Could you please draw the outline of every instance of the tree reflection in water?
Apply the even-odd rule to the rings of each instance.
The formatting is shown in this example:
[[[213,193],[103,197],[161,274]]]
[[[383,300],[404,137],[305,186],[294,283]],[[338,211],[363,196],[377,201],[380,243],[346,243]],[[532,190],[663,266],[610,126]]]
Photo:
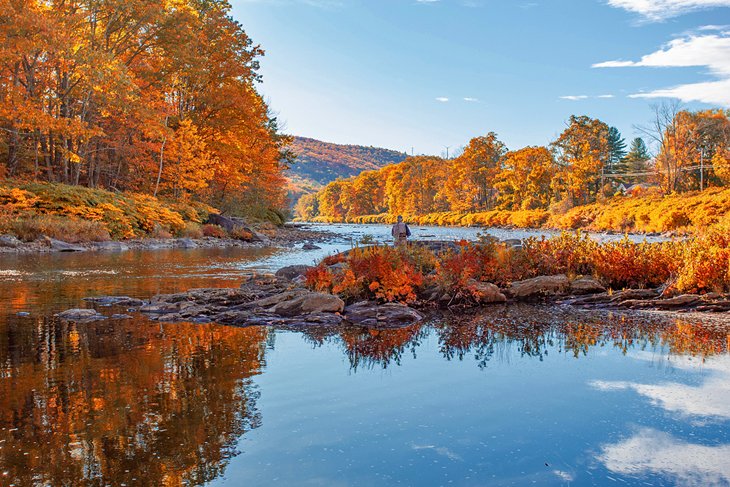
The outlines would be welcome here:
[[[433,332],[439,339],[439,351],[446,360],[463,360],[473,355],[479,368],[485,368],[492,359],[507,360],[515,352],[522,357],[533,357],[541,361],[552,351],[571,355],[576,358],[587,355],[594,347],[610,347],[620,350],[622,354],[665,346],[670,354],[705,357],[730,350],[730,337],[723,327],[714,330],[711,325],[677,319],[671,320],[662,315],[640,314],[619,314],[608,312],[581,312],[574,309],[514,305],[507,307],[496,307],[468,313],[446,313],[426,323],[399,329],[377,329],[357,327],[339,328],[309,328],[302,330],[307,340],[317,347],[327,342],[337,342],[343,347],[353,369],[379,367],[386,368],[392,364],[399,365],[405,353],[410,351],[414,358],[422,339]]]
[[[208,325],[179,324],[167,326],[141,321],[107,321],[83,325],[40,319],[33,323],[10,319],[0,337],[0,461],[7,473],[2,481],[19,485],[134,485],[143,482],[147,485],[201,484],[219,475],[235,451],[238,439],[245,431],[258,427],[261,421],[256,405],[258,393],[250,378],[260,372],[268,331],[264,328],[237,329]]]

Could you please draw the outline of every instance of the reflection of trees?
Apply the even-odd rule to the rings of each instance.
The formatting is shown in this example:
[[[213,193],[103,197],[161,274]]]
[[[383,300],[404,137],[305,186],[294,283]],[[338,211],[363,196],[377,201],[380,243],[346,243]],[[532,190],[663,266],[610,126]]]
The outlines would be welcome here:
[[[351,327],[341,330],[339,335],[345,347],[352,368],[356,369],[360,366],[371,367],[379,365],[385,368],[391,363],[399,364],[405,352],[410,349],[414,356],[422,338],[426,334],[422,330],[422,325],[418,324],[398,329],[372,329],[356,327]]]
[[[27,322],[5,324],[0,335],[0,446],[0,463],[8,473],[2,481],[24,485],[91,485],[112,484],[179,485],[183,483],[199,484],[217,477],[235,451],[238,437],[261,423],[255,405],[257,392],[250,379],[260,371],[267,333],[262,327],[241,329],[214,326],[188,325],[161,326],[144,321],[135,323],[103,322],[83,325],[40,319],[32,325]]]
[[[492,358],[506,359],[516,350],[522,356],[535,357],[542,361],[550,348],[557,346],[558,351],[571,354],[576,358],[587,355],[590,350],[596,347],[613,347],[625,354],[632,349],[644,350],[666,344],[672,354],[691,354],[704,357],[726,351],[730,348],[730,335],[721,330],[714,330],[699,323],[690,323],[680,320],[673,322],[648,316],[600,314],[575,316],[545,313],[540,319],[525,312],[521,318],[512,314],[500,314],[491,312],[446,316],[434,325],[439,338],[440,350],[447,360],[457,358],[461,360],[472,354],[480,367],[485,367]]]

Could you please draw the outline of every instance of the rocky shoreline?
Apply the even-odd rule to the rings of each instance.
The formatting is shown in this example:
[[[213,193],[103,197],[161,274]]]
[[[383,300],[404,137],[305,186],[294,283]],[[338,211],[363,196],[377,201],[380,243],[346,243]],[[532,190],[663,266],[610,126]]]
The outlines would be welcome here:
[[[291,247],[300,243],[306,248],[315,248],[316,243],[320,243],[331,239],[333,235],[329,232],[302,225],[294,225],[288,224],[265,233],[250,229],[252,237],[247,240],[228,238],[205,237],[201,238],[148,238],[113,241],[71,243],[47,237],[40,238],[31,242],[24,242],[11,235],[0,235],[0,253],[11,254],[69,252],[91,252],[98,251],[115,252],[133,250],[140,250],[214,248],[250,248],[276,246]]]
[[[511,283],[506,289],[486,282],[473,282],[468,301],[436,289],[426,290],[413,305],[364,301],[347,303],[337,295],[311,291],[304,284],[306,272],[312,267],[301,265],[281,268],[275,275],[268,274],[246,276],[239,288],[192,289],[182,293],[157,295],[146,301],[134,298],[109,296],[85,298],[96,307],[125,307],[127,312],[139,312],[153,320],[163,322],[215,323],[233,326],[282,326],[287,327],[353,325],[378,328],[395,328],[415,324],[441,309],[474,310],[484,307],[525,303],[534,303],[549,306],[568,306],[591,310],[632,310],[683,313],[701,312],[712,315],[725,317],[730,310],[730,294],[687,294],[663,297],[661,289],[630,289],[614,292],[605,289],[598,280],[587,276],[569,277],[565,275],[541,276]],[[132,318],[126,314],[103,315],[95,309],[70,309],[56,315],[61,319],[86,322],[110,318],[115,319]]]

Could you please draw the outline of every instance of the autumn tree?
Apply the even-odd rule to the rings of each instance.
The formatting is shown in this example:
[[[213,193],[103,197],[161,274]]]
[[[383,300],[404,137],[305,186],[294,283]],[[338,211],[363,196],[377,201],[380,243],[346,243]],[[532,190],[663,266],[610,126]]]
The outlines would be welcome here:
[[[545,208],[549,205],[551,197],[551,182],[556,169],[555,161],[551,152],[545,147],[527,147],[519,150],[507,153],[504,159],[504,166],[495,179],[495,186],[499,193],[498,200],[500,208],[515,210],[520,209],[528,209]]]
[[[471,211],[482,210],[493,207],[496,202],[496,192],[493,185],[495,177],[500,171],[503,158],[507,150],[505,145],[499,140],[494,132],[489,132],[487,135],[473,138],[465,148],[462,154],[451,161],[444,189],[445,198],[453,211]]]
[[[559,167],[553,182],[553,187],[556,192],[560,193],[562,198],[570,201],[575,204],[585,204],[594,200],[602,185],[602,176],[610,156],[609,135],[610,129],[604,122],[584,116],[570,116],[568,126],[551,146]]]

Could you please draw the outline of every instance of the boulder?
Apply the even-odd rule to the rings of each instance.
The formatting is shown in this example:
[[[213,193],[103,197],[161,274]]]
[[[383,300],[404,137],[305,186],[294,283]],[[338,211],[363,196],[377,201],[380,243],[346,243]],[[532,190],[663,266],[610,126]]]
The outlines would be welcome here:
[[[189,238],[181,238],[177,240],[177,246],[181,248],[187,249],[191,249],[199,247],[198,246],[195,241]]]
[[[370,301],[361,301],[345,308],[345,318],[348,322],[362,326],[375,327],[399,327],[411,325],[423,320],[423,316],[417,311],[405,305],[393,303],[380,304]]]
[[[297,277],[305,275],[308,270],[313,268],[312,266],[304,265],[293,265],[284,267],[276,271],[275,276],[285,278],[293,281]]]
[[[499,303],[503,303],[507,301],[506,296],[500,291],[499,287],[491,283],[485,282],[481,282],[471,279],[468,284],[468,287],[479,304]]]
[[[141,306],[145,304],[145,302],[139,299],[126,296],[100,296],[98,297],[90,297],[82,298],[86,301],[94,303],[101,306],[129,306],[134,307]]]
[[[570,281],[567,276],[562,275],[545,276],[541,276],[525,280],[513,282],[508,291],[511,296],[517,299],[528,299],[550,295],[562,294],[568,290],[570,286]]]
[[[651,289],[627,289],[613,294],[610,299],[611,303],[621,302],[627,300],[638,300],[651,299],[655,298],[659,296],[659,292],[655,290]]]
[[[252,235],[251,240],[253,242],[265,242],[269,239],[264,235],[249,227],[244,219],[233,217],[227,217],[219,214],[211,213],[208,217],[207,223],[208,223],[220,226],[230,233],[237,229],[241,229],[247,231]]]
[[[570,291],[574,294],[580,295],[601,293],[606,291],[606,289],[599,281],[592,277],[588,276],[581,276],[570,282]]]
[[[295,290],[287,291],[253,301],[247,304],[246,307],[254,309],[257,308],[268,308],[286,301],[291,301],[303,295],[309,294],[309,291],[302,289]]]
[[[338,297],[334,295],[322,293],[307,292],[290,300],[283,301],[271,307],[268,311],[277,315],[284,316],[292,316],[313,313],[322,313],[329,312],[331,313],[342,312],[344,308],[344,302]]]
[[[94,248],[101,251],[106,251],[117,252],[126,251],[130,248],[125,244],[121,242],[115,241],[105,241],[103,242],[98,242],[94,243]]]
[[[2,235],[0,238],[0,247],[18,248],[23,243],[13,235]]]
[[[51,249],[55,251],[62,252],[82,252],[87,250],[83,247],[79,246],[55,239],[49,237],[45,237],[45,240]]]
[[[96,310],[92,309],[70,309],[57,314],[56,316],[61,319],[72,321],[91,321],[105,319],[104,316],[99,314]]]
[[[303,250],[318,250],[322,248],[312,243],[311,243],[304,243],[302,247]]]

